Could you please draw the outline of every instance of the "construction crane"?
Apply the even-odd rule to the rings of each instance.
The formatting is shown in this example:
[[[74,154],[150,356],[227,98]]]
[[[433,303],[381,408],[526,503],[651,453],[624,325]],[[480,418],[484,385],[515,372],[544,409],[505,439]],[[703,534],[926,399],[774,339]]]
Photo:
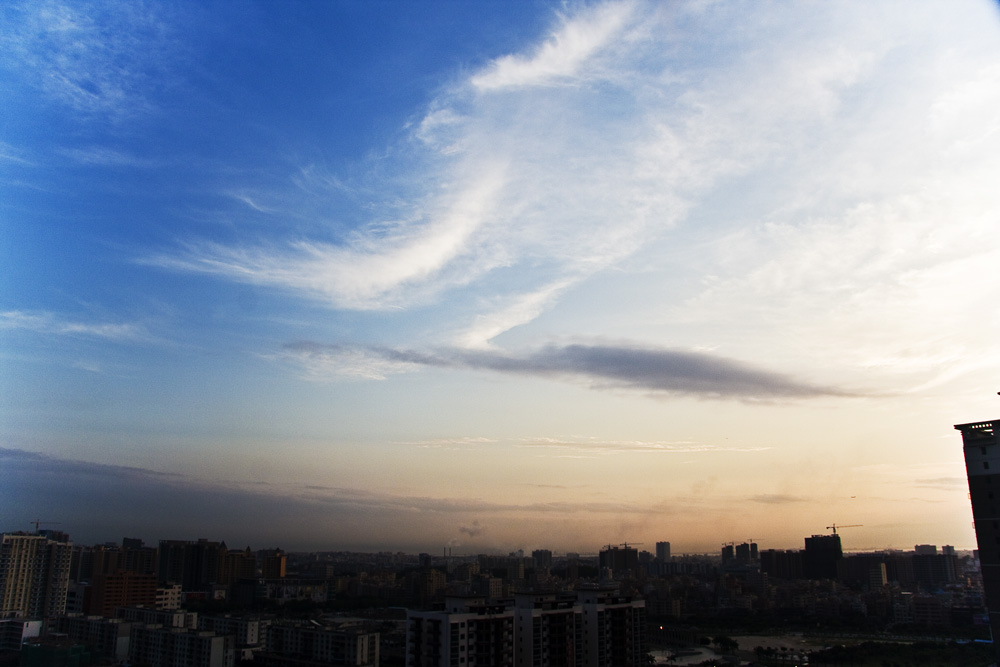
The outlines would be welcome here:
[[[826,527],[827,531],[832,529],[834,535],[836,536],[838,528],[850,527],[861,527],[864,525],[862,524],[839,525],[835,524]]]
[[[41,524],[53,524],[57,525],[60,523],[53,521],[36,519],[34,520],[30,520],[29,523],[33,523],[35,526],[35,532],[38,532]]]
[[[642,543],[631,543],[625,542],[618,544],[609,544],[605,546],[606,550],[616,549],[622,547],[627,549],[631,546],[644,544]]]

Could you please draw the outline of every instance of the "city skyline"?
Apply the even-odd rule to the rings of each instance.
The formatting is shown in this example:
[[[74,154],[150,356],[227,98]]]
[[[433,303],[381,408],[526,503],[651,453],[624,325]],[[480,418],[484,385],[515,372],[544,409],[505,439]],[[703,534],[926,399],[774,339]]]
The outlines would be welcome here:
[[[670,541],[674,553],[716,552],[719,538],[784,548],[843,524],[844,549],[858,551],[932,543],[976,548],[962,446],[952,425],[995,418],[1000,352],[996,350],[1000,196],[992,181],[1000,166],[1000,15],[996,2],[739,5],[713,2],[317,3],[67,3],[11,2],[0,8],[0,110],[0,528],[24,531],[37,518],[87,544],[120,539],[223,539],[307,551],[318,549],[486,552],[538,548],[584,552],[609,543]]]

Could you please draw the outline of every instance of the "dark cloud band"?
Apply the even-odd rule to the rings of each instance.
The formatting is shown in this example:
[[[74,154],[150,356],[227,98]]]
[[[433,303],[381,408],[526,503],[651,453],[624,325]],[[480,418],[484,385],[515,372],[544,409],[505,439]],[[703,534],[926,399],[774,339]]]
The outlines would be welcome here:
[[[742,362],[706,353],[626,345],[596,345],[573,344],[562,346],[550,345],[529,353],[519,355],[491,351],[439,350],[432,353],[388,348],[366,348],[365,353],[380,360],[410,366],[426,366],[486,370],[504,373],[566,379],[584,379],[597,388],[623,388],[657,393],[746,400],[769,400],[779,398],[803,398],[825,396],[853,396],[852,392],[806,382]],[[355,349],[300,341],[286,347],[293,353],[309,357],[340,354]]]

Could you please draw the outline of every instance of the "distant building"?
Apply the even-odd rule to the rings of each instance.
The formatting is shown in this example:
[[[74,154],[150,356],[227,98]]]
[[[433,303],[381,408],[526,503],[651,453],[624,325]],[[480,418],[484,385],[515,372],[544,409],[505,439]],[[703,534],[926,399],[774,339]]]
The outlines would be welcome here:
[[[116,609],[116,617],[130,621],[148,624],[162,625],[168,628],[198,629],[198,613],[182,610],[164,610],[134,607]]]
[[[616,578],[628,576],[635,576],[638,572],[639,561],[638,560],[638,552],[634,547],[609,545],[599,553],[599,565],[602,569],[607,568],[611,570]]]
[[[156,588],[155,608],[163,610],[175,610],[180,609],[182,600],[182,588],[180,584],[166,584]]]
[[[314,665],[333,665],[357,667],[379,667],[379,632],[371,632],[357,626],[327,626],[311,621],[306,623],[292,624],[284,623],[267,626],[266,653],[255,655],[253,663],[269,667],[310,667]]]
[[[244,551],[228,551],[220,554],[220,566],[218,579],[216,583],[230,585],[242,579],[251,579],[257,576],[257,558],[248,546]]]
[[[50,624],[50,628],[74,641],[88,646],[91,652],[98,656],[121,662],[128,658],[131,632],[133,623],[119,618],[107,618],[95,616],[66,615],[55,618]]]
[[[656,558],[662,561],[666,561],[670,559],[671,555],[671,551],[670,542],[666,541],[660,541],[655,544],[656,554]]]
[[[287,573],[287,555],[279,550],[274,550],[274,552],[264,556],[261,560],[261,576],[265,579],[277,579],[284,578]]]
[[[135,624],[132,628],[130,638],[129,657],[130,663],[152,667],[233,667],[235,663],[235,639],[233,635],[223,636],[217,635],[209,631],[188,630],[152,625]]]
[[[55,665],[62,667],[88,667],[92,661],[92,657],[86,646],[65,637],[57,637],[47,636],[30,638],[22,647],[19,664],[23,667],[51,667]]]
[[[152,574],[141,574],[121,570],[115,573],[95,575],[92,584],[90,602],[86,609],[87,613],[113,618],[116,607],[142,606],[154,607],[156,603],[157,595],[156,576]]]
[[[834,534],[828,535],[815,535],[805,538],[805,548],[803,558],[804,574],[807,579],[836,579],[838,563],[843,557],[840,535]]]
[[[735,558],[737,562],[745,564],[759,561],[759,556],[758,545],[752,542],[750,543],[745,542],[735,546]]]
[[[977,538],[986,605],[988,609],[994,643],[1000,658],[1000,632],[1000,512],[997,501],[1000,494],[1000,420],[961,424],[954,427],[961,432],[975,529]]]
[[[532,557],[536,568],[548,571],[552,565],[553,555],[551,550],[544,549],[532,550]]]
[[[72,555],[71,543],[55,541],[41,535],[13,534],[5,533],[0,540],[0,617],[13,616],[28,618],[42,618],[65,613]]]
[[[206,590],[210,584],[219,583],[222,578],[223,563],[228,551],[225,542],[213,542],[203,538],[196,541],[180,540],[160,540],[158,554],[158,580],[159,584],[180,583],[184,591],[197,591]]]
[[[198,615],[198,629],[211,631],[218,635],[234,635],[237,660],[253,660],[255,656],[262,652],[266,644],[268,627],[272,624],[272,619],[264,619],[257,616],[236,616],[228,614],[224,615]]]

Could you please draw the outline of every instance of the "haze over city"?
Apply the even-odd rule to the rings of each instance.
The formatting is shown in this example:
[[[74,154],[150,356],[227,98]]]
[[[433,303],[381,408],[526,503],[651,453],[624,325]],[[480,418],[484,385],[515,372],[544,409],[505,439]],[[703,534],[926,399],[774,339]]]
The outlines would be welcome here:
[[[792,548],[833,523],[858,525],[841,535],[847,551],[935,543],[976,548],[958,424],[997,418],[1000,187],[1000,14],[996,3],[464,2],[163,3],[30,1],[0,6],[0,514],[3,530],[28,530],[37,517],[81,542],[210,538],[263,547],[476,553],[541,548],[592,553],[606,543],[670,541],[675,552],[717,552],[720,542],[752,539],[764,548]]]

